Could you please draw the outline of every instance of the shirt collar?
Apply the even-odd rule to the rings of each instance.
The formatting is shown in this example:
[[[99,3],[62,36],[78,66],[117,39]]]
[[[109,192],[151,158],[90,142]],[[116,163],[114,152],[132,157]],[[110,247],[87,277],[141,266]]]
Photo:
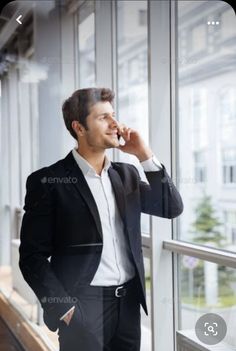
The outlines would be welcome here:
[[[75,147],[72,151],[72,153],[76,162],[80,168],[83,174],[86,175],[90,174],[93,175],[97,175],[96,171],[94,169],[90,163],[84,158],[79,154]],[[111,161],[108,158],[106,154],[105,156],[105,161],[103,169],[106,173],[111,165]]]

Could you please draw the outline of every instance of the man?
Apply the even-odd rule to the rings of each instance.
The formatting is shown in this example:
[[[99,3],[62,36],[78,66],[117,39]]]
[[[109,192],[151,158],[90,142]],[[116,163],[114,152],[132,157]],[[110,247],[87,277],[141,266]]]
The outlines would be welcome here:
[[[113,108],[114,93],[109,89],[90,88],[75,91],[63,104],[63,116],[67,129],[79,144],[65,158],[48,167],[43,168],[33,173],[28,177],[26,185],[27,191],[25,199],[24,214],[21,231],[20,259],[19,264],[24,277],[39,299],[44,311],[44,320],[49,329],[55,331],[59,328],[60,351],[136,351],[140,350],[140,303],[147,315],[144,270],[141,242],[140,219],[141,212],[166,218],[174,218],[182,213],[183,207],[181,197],[164,168],[155,157],[151,149],[146,145],[138,132],[117,122]],[[117,148],[124,152],[135,155],[141,163],[149,183],[141,181],[137,169],[131,164],[111,162],[105,154],[107,148]],[[119,139],[120,135],[126,144],[120,146]]]

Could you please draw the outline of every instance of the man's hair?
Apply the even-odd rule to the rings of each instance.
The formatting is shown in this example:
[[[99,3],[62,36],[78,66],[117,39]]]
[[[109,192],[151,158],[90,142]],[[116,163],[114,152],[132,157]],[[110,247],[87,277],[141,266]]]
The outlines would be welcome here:
[[[98,102],[109,102],[113,105],[114,96],[115,96],[114,92],[110,89],[106,88],[88,88],[84,89],[80,89],[75,91],[69,98],[64,101],[62,108],[63,116],[66,127],[72,136],[77,140],[77,136],[75,132],[72,127],[72,121],[76,120],[80,122],[84,126],[86,130],[88,129],[86,119],[90,112],[91,107]]]

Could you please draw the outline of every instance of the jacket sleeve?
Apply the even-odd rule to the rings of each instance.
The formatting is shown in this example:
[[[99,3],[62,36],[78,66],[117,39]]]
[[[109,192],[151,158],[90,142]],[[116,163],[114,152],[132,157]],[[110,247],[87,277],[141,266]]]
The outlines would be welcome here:
[[[183,211],[183,204],[182,199],[178,191],[172,181],[166,170],[164,165],[162,164],[162,170],[151,172],[145,172],[149,184],[141,180],[138,173],[139,180],[140,195],[141,207],[141,211],[144,213],[170,219],[174,218],[180,215]],[[137,169],[135,168],[137,173]]]
[[[40,176],[39,171],[33,173],[27,178],[25,203],[24,207],[25,213],[23,217],[20,236],[19,261],[19,266],[24,278],[37,296],[44,311],[44,319],[49,329],[56,330],[61,316],[71,308],[74,304],[71,300],[52,270],[48,259],[51,255],[53,244],[54,210],[51,192],[48,186],[46,177]],[[49,320],[47,324],[47,317]]]

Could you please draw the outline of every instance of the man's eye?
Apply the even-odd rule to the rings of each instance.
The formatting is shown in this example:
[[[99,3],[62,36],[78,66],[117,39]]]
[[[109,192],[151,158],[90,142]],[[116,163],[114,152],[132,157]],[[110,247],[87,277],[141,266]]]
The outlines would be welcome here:
[[[100,118],[100,120],[103,120],[108,118],[110,116],[108,115],[102,115]],[[116,117],[114,116],[111,117],[114,119],[116,119]]]

